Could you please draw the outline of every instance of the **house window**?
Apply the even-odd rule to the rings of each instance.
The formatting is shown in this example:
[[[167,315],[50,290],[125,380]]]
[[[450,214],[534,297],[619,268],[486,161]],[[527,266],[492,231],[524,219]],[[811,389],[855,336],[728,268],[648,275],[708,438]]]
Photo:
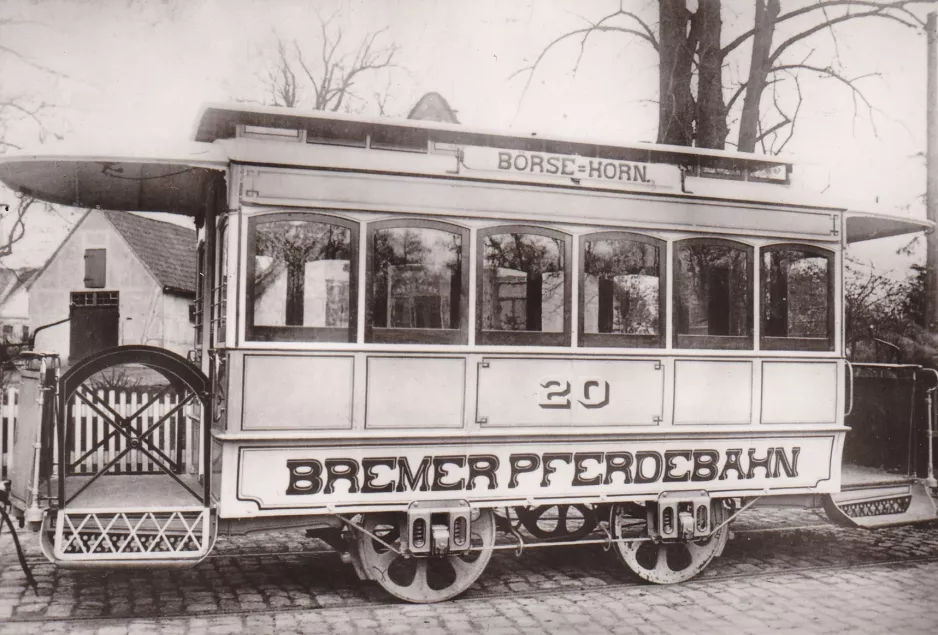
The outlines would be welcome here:
[[[664,242],[653,238],[619,232],[606,232],[585,236],[581,239],[580,340],[584,346],[646,347],[664,347],[664,293],[662,287],[665,277],[664,260]]]
[[[104,288],[106,285],[106,249],[86,249],[84,256],[84,263],[85,267],[84,278],[84,286],[87,288]]]
[[[802,245],[779,245],[761,249],[762,320],[761,335],[761,347],[768,350],[803,350],[826,351],[833,350],[833,254],[825,250]]]
[[[369,296],[368,300],[369,314],[367,340],[379,342],[440,343],[464,344],[468,342],[467,326],[467,307],[468,267],[467,256],[468,230],[446,223],[425,220],[374,222],[369,233]]]
[[[107,292],[73,292],[71,295],[71,306],[117,306],[119,303],[119,292],[113,291]]]
[[[738,349],[752,349],[752,248],[744,244],[722,239],[696,238],[676,242],[674,254],[675,265],[674,316],[677,348]]]
[[[3,325],[3,330],[2,330],[4,342],[8,343],[13,340],[13,325],[6,324],[8,325]]]
[[[24,325],[23,324],[21,334],[23,343],[24,342],[28,342],[29,338],[30,330],[28,325]]]
[[[248,238],[248,312],[247,321],[248,339],[266,341],[327,341],[354,342],[356,325],[357,247],[358,225],[352,221],[314,213],[285,213],[252,217],[249,221]]]
[[[478,313],[478,342],[485,344],[551,345],[570,345],[570,304],[569,259],[570,237],[559,232],[541,228],[522,226],[509,226],[480,230],[478,290],[477,295],[480,302]]]

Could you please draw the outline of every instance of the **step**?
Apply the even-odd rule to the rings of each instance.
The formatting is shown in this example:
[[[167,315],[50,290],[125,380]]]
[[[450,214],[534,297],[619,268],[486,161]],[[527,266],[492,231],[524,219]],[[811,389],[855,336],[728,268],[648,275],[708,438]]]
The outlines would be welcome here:
[[[42,530],[43,551],[56,565],[68,567],[100,566],[181,566],[194,564],[202,560],[210,551],[214,542],[214,517],[210,508],[199,506],[180,507],[102,508],[70,508],[46,513]]]
[[[824,497],[823,505],[826,513],[833,522],[846,526],[870,529],[889,527],[938,520],[938,510],[932,497],[924,484],[913,479],[908,479],[904,481],[876,482],[845,486],[840,493]]]

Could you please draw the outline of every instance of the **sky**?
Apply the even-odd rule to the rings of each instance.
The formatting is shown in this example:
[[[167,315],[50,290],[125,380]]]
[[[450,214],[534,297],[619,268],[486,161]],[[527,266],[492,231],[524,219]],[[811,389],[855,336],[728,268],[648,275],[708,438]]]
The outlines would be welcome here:
[[[573,39],[551,50],[534,76],[517,72],[530,65],[545,46],[560,35],[616,10],[617,0],[320,0],[0,0],[0,45],[16,53],[0,55],[0,94],[27,96],[53,105],[44,118],[45,126],[73,143],[86,139],[127,145],[142,137],[191,139],[199,109],[207,102],[270,102],[265,79],[273,63],[276,38],[296,43],[311,57],[319,50],[319,16],[331,17],[349,51],[369,33],[384,30],[376,41],[399,46],[394,70],[364,78],[356,88],[363,114],[376,114],[375,93],[386,93],[385,113],[403,117],[422,93],[441,92],[466,126],[602,139],[607,142],[654,141],[656,133],[657,56],[648,43],[621,33],[597,34],[581,49]],[[849,22],[832,34],[825,32],[791,49],[792,59],[823,67],[830,64],[845,77],[867,76],[857,83],[876,110],[871,116],[854,93],[837,80],[801,74],[802,102],[793,139],[784,150],[795,165],[796,187],[857,208],[923,216],[925,125],[925,37],[888,20],[868,20]],[[24,247],[5,261],[9,266],[40,265],[67,230],[68,212],[35,214]],[[724,0],[724,42],[751,23],[748,0]],[[901,272],[909,263],[893,254],[900,242],[894,240],[857,250],[857,255]],[[26,146],[38,143],[36,127],[25,119],[9,131],[9,137]],[[650,0],[623,0],[623,7],[655,20],[656,4]],[[794,105],[791,80],[777,86],[780,101],[790,110]],[[749,52],[743,49],[727,68],[727,77],[736,77]],[[788,0],[785,9],[806,4]]]

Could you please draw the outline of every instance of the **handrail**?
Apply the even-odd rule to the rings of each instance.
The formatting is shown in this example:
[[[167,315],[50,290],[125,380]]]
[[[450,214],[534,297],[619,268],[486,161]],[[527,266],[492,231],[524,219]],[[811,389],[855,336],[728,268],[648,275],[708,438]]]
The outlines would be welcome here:
[[[932,368],[924,367],[920,367],[923,372],[931,373],[935,379],[935,385],[927,389],[926,388],[927,393],[934,393],[938,388],[938,371]]]
[[[847,410],[844,415],[844,417],[849,416],[852,412],[854,405],[854,379],[853,364],[849,360],[845,359],[844,360],[847,368],[849,372],[849,385],[850,393],[849,406]]]
[[[928,450],[926,486],[932,488],[938,488],[938,480],[935,476],[934,459],[934,441],[936,433],[935,428],[935,419],[933,393],[938,389],[938,371],[931,368],[924,368],[923,371],[930,373],[935,377],[935,385],[926,389],[927,417],[927,442]]]

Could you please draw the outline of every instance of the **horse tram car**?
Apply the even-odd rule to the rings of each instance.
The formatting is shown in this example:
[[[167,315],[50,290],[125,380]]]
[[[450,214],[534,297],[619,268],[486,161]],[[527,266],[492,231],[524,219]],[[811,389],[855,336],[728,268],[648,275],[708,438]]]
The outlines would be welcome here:
[[[935,519],[931,449],[933,372],[910,365],[852,367],[844,355],[844,253],[852,242],[925,230],[928,223],[805,202],[791,189],[792,164],[774,157],[645,144],[623,145],[473,130],[457,125],[223,105],[204,108],[193,141],[167,151],[23,153],[0,158],[0,180],[15,191],[52,203],[129,212],[167,212],[190,217],[198,233],[199,292],[192,311],[194,346],[187,356],[147,345],[116,346],[73,361],[42,352],[43,337],[67,324],[49,325],[25,357],[7,495],[16,513],[36,529],[47,559],[62,567],[167,567],[197,564],[212,550],[218,535],[289,529],[305,530],[341,552],[360,577],[409,602],[434,602],[454,597],[475,583],[496,549],[599,541],[609,546],[628,569],[651,583],[676,583],[695,577],[725,548],[732,519],[753,504],[821,503],[836,521],[869,528]],[[901,373],[915,403],[900,416],[886,411],[872,424],[861,388]],[[129,376],[150,388],[137,402],[113,404],[105,379]],[[907,461],[888,470],[868,451],[891,428]],[[846,425],[862,409],[872,442]]]

